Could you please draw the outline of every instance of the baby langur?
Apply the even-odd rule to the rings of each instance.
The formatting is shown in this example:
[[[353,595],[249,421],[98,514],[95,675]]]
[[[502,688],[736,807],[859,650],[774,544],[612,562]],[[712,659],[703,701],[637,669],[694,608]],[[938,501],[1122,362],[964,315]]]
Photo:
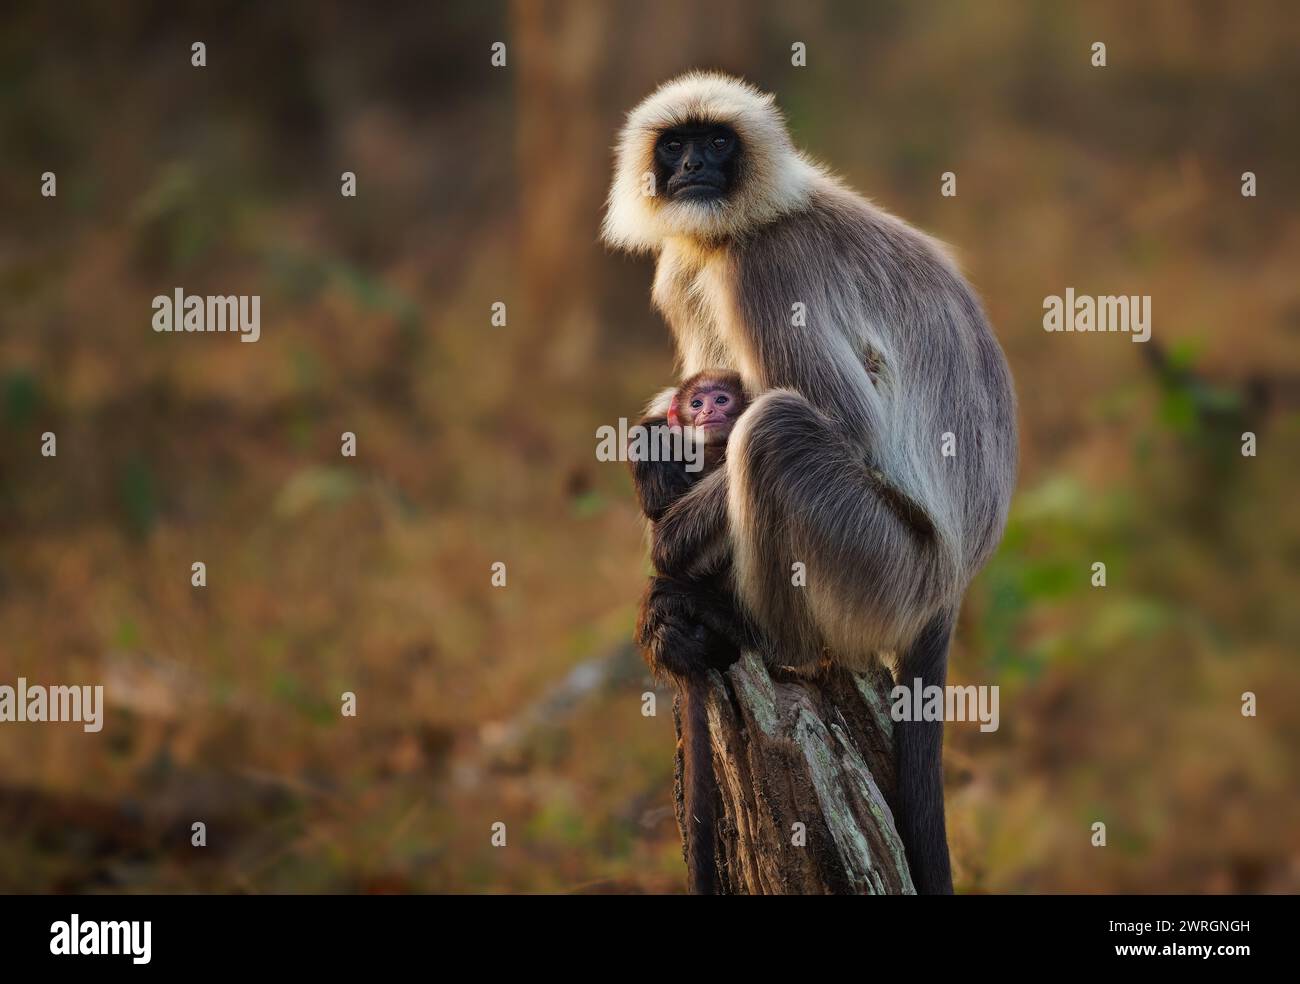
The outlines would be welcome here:
[[[719,370],[706,370],[690,377],[676,391],[672,391],[666,408],[659,413],[654,406],[639,425],[648,429],[658,427],[681,428],[693,451],[702,454],[702,466],[691,470],[684,461],[632,461],[633,476],[642,510],[650,520],[658,520],[677,499],[694,483],[724,462],[727,440],[738,419],[750,402],[738,373]]]
[[[724,565],[706,575],[651,577],[638,618],[636,638],[651,669],[671,675],[682,697],[683,793],[689,825],[688,866],[692,892],[710,895],[717,890],[716,857],[717,788],[713,770],[703,672],[712,667],[725,668],[738,658],[742,649],[754,641],[729,588],[729,572]],[[638,498],[648,519],[657,520],[695,483],[725,462],[728,437],[750,402],[738,373],[706,370],[687,379],[672,396],[664,414],[649,413],[640,426],[682,428],[685,438],[702,451],[703,469],[691,472],[683,461],[633,461],[632,470]]]
[[[740,614],[730,587],[730,571],[725,557],[708,572],[663,574],[651,579],[638,620],[637,639],[652,670],[662,670],[678,681],[696,678],[703,669],[729,666],[753,637]],[[631,460],[633,478],[641,508],[648,519],[656,523],[692,487],[725,463],[729,436],[749,404],[749,397],[737,372],[706,370],[689,377],[671,395],[665,408],[652,407],[639,426],[652,430],[657,427],[681,428],[687,441],[693,442],[703,458],[703,467],[693,471],[686,460]]]

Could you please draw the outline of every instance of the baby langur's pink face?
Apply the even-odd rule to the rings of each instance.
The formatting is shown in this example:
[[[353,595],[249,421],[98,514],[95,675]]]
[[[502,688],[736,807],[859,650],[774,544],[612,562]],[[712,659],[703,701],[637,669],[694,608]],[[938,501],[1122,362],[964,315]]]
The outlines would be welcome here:
[[[702,434],[706,444],[724,444],[745,404],[737,394],[726,388],[718,386],[698,388],[692,392],[682,415]]]

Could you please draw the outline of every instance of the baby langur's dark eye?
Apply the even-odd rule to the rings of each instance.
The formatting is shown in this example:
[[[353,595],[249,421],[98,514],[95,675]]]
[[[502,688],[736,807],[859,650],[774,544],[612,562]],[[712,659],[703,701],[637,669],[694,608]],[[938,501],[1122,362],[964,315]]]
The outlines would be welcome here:
[[[725,405],[728,401],[728,397],[724,395],[720,395],[715,400],[715,404],[719,406]]]
[[[698,399],[694,399],[690,404],[691,408],[697,410],[703,407],[703,401]]]

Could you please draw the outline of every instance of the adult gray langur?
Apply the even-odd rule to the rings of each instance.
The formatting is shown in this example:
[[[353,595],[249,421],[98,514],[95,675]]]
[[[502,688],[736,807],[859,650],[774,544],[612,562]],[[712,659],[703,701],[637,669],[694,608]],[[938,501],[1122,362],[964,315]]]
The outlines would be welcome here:
[[[768,660],[808,669],[823,660],[859,667],[874,653],[893,653],[898,683],[943,686],[950,638],[965,589],[1001,538],[1015,479],[1017,448],[1015,402],[1008,366],[977,299],[940,244],[865,200],[793,146],[774,98],[735,78],[693,72],[663,85],[630,113],[619,138],[603,230],[608,245],[658,257],[652,298],[671,328],[682,374],[714,368],[737,371],[754,401],[731,432],[724,465],[698,481],[653,524],[652,557],[659,574],[685,581],[729,569],[732,589]],[[894,812],[915,885],[923,893],[952,892],[943,810],[941,722],[896,722],[897,783]],[[663,618],[683,619],[681,596]],[[791,576],[796,563],[805,565],[806,585]],[[677,652],[675,674],[693,655]],[[700,667],[716,662],[700,653]]]

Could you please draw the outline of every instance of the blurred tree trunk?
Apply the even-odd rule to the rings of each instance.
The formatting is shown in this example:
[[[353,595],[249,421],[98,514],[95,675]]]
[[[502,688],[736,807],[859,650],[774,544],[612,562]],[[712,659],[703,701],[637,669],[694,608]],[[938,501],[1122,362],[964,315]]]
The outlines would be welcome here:
[[[720,792],[718,851],[719,884],[723,894],[914,894],[914,889],[888,800],[892,798],[894,779],[889,692],[894,683],[888,670],[877,661],[868,671],[855,674],[839,668],[828,668],[811,678],[769,670],[751,653],[723,673],[711,672],[708,702],[714,770]],[[682,742],[678,742],[675,791],[678,826],[685,842],[685,821],[682,793]],[[804,844],[797,844],[798,824],[803,824]],[[674,707],[680,740],[679,701]]]
[[[681,0],[655,4],[612,4],[574,0],[511,0],[512,43],[509,50],[516,86],[516,154],[519,195],[520,343],[516,369],[562,383],[586,377],[592,368],[601,333],[599,224],[610,179],[611,150],[621,113],[667,78],[691,67],[715,67],[742,72],[753,62],[758,46],[757,19],[743,0],[720,0],[709,8],[709,24],[726,24],[726,30],[701,29],[699,5]],[[612,95],[631,84],[631,96]]]
[[[602,122],[598,97],[598,71],[604,60],[610,7],[601,3],[569,3],[558,0],[515,0],[510,7],[514,41],[509,56],[517,61],[516,123],[520,218],[520,260],[524,338],[519,350],[519,370],[565,380],[581,377],[591,368],[597,333],[595,266],[600,248],[597,237],[612,139]]]

